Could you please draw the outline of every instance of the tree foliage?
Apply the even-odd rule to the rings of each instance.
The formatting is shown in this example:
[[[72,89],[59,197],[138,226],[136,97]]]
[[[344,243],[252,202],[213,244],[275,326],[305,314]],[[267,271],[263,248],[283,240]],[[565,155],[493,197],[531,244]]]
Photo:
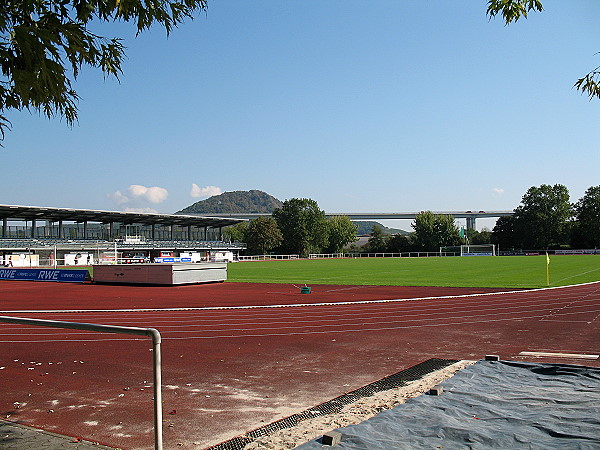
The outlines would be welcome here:
[[[492,18],[499,14],[501,15],[507,25],[518,20],[522,17],[527,19],[528,12],[533,10],[540,12],[543,10],[543,6],[540,0],[488,0],[487,15]]]
[[[275,219],[271,217],[258,217],[250,222],[245,234],[247,246],[250,253],[261,254],[266,254],[271,250],[279,246],[284,239]]]
[[[559,244],[567,240],[568,222],[572,215],[572,208],[570,203],[568,190],[564,185],[558,184],[552,186],[543,184],[539,187],[532,186],[525,194],[520,204],[515,210],[515,220],[514,224],[516,237],[522,248],[535,249],[545,249]]]
[[[488,0],[487,15],[491,18],[501,15],[506,25],[517,21],[522,18],[527,18],[528,12],[533,11],[541,12],[543,8],[541,0]],[[591,99],[596,98],[600,98],[600,65],[586,75],[580,78],[574,83],[574,87],[582,93],[586,95]]]
[[[492,232],[492,243],[497,244],[502,249],[514,248],[516,246],[515,223],[515,216],[502,216],[498,218]]]
[[[468,230],[467,238],[469,243],[476,245],[487,244],[492,243],[492,233],[489,229],[485,228],[480,231],[474,230]]]
[[[600,186],[589,187],[581,199],[574,205],[575,217],[575,222],[573,232],[573,245],[579,248],[600,248]]]
[[[404,252],[411,251],[412,246],[410,238],[407,236],[399,233],[390,237],[387,243],[387,251],[391,253],[400,253]]]
[[[2,73],[0,80],[0,133],[2,138],[10,123],[4,114],[8,109],[35,110],[50,118],[54,116],[63,117],[70,126],[77,120],[77,102],[79,98],[72,85],[84,65],[100,69],[105,76],[119,76],[124,55],[124,46],[119,38],[99,36],[90,31],[90,26],[102,22],[124,21],[135,23],[138,34],[157,23],[169,34],[173,28],[207,6],[207,0],[25,0],[0,2],[0,66]]]
[[[381,226],[375,225],[372,229],[372,231],[367,243],[367,250],[374,253],[387,251],[387,238]]]
[[[530,187],[523,197],[520,205],[516,208],[514,216],[505,216],[498,219],[492,233],[492,242],[498,245],[501,250],[542,250],[561,247],[569,247],[579,249],[591,249],[600,247],[600,186],[589,187],[583,197],[574,204],[569,203],[569,193],[565,186],[558,184],[553,186],[545,185]]]
[[[230,226],[223,229],[223,235],[231,242],[246,242],[246,233],[248,228],[249,222],[240,222],[234,225]]]
[[[325,212],[319,209],[317,202],[311,199],[305,199],[292,198],[284,202],[281,208],[277,209],[272,213],[282,233],[284,239],[282,246],[287,253],[298,254],[305,256],[312,252],[317,253],[321,252],[328,244],[328,227]]]
[[[327,251],[333,253],[340,253],[346,245],[355,241],[357,232],[358,226],[350,220],[348,216],[333,216],[328,221],[328,244]]]
[[[413,240],[416,248],[420,250],[434,252],[432,251],[439,251],[439,247],[457,245],[460,243],[460,235],[453,216],[449,215],[434,214],[430,211],[419,212],[411,225],[414,230]]]

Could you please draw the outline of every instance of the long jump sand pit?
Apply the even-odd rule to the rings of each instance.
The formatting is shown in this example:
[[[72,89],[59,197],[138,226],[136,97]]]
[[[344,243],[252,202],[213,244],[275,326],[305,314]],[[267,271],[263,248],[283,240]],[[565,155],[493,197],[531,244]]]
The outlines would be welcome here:
[[[491,294],[485,289],[410,288],[371,286],[313,286],[309,296],[291,285],[223,283],[197,286],[154,287],[79,285],[6,281],[0,283],[1,315],[157,328],[163,336],[163,398],[165,448],[206,448],[309,408],[431,358],[473,360],[494,352],[505,359],[540,360],[521,351],[572,355],[571,360],[562,356],[544,357],[544,362],[583,363],[576,355],[598,354],[600,338],[600,284],[543,290]],[[152,447],[151,343],[147,340],[122,336],[1,324],[0,329],[0,413],[2,418],[123,448],[138,449]],[[585,365],[600,366],[598,359],[585,359]]]

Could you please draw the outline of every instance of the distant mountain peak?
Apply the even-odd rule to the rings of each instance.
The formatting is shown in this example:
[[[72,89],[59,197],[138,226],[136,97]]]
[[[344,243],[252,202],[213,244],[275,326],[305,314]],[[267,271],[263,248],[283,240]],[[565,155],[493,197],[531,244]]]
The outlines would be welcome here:
[[[195,203],[175,213],[178,214],[218,214],[241,213],[253,213],[258,214],[271,213],[276,209],[282,207],[282,202],[276,198],[260,190],[251,190],[247,191],[238,191],[226,192]]]

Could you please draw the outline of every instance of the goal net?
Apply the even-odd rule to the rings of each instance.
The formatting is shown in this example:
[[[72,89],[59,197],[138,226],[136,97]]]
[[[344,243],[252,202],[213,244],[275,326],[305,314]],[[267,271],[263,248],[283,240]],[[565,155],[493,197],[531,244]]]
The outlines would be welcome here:
[[[460,256],[496,256],[496,244],[480,244],[476,245],[460,245]]]

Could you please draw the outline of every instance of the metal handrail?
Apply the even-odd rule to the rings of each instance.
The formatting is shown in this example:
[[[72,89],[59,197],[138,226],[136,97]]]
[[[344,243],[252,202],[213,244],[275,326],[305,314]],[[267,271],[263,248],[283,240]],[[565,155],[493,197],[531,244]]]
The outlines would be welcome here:
[[[85,323],[69,322],[39,319],[32,319],[4,316],[0,316],[0,322],[48,327],[66,329],[72,329],[98,332],[147,336],[152,338],[153,348],[153,375],[154,407],[154,424],[155,450],[162,450],[163,446],[162,439],[162,392],[161,388],[162,384],[161,355],[161,336],[158,330],[151,328],[128,327]]]

